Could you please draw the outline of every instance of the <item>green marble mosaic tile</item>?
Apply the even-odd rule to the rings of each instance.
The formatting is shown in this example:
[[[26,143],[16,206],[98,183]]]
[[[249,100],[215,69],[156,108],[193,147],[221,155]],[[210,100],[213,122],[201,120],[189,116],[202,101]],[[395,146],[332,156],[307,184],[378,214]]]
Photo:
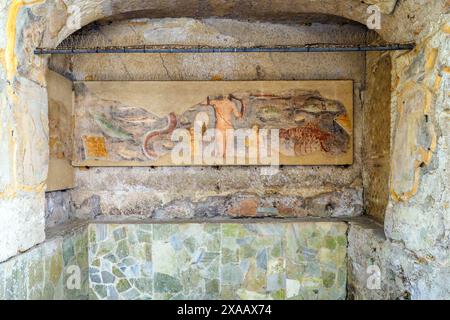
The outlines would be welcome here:
[[[128,225],[122,224],[94,224],[89,227],[89,274],[90,290],[89,297],[92,299],[130,300],[128,299],[151,299],[153,295],[153,276],[152,253],[152,225],[148,225],[132,224]]]
[[[154,224],[154,232],[152,258],[154,265],[154,279],[155,299],[217,299],[219,294],[219,274],[220,252],[220,224]]]
[[[222,246],[221,269],[221,299],[284,299],[285,291],[284,287],[285,277],[283,250],[283,245],[284,225],[280,224],[222,224]]]
[[[63,283],[65,287],[65,299],[74,300],[84,300],[88,298],[89,281],[88,277],[89,273],[88,248],[88,235],[86,227],[78,230],[69,237],[65,237],[62,244],[63,267],[65,271],[63,274]]]
[[[80,274],[81,278],[85,278],[85,287],[78,290],[86,293],[77,297],[81,299],[87,297],[87,278],[88,272],[87,249],[87,233],[85,228],[80,228],[79,231],[53,238],[31,249],[24,253],[20,254],[8,261],[0,264],[0,299],[17,300],[27,299],[30,300],[42,300],[71,299],[75,297],[68,293],[65,279],[66,269],[70,263],[76,262],[81,267]]]
[[[5,263],[5,299],[10,300],[22,300],[27,299],[27,287],[26,283],[27,267],[27,263],[26,259],[19,258],[11,260]]]
[[[346,223],[320,222],[266,223],[242,224],[237,223],[183,224],[141,224],[119,225],[96,224],[89,227],[89,270],[91,289],[91,298],[100,299],[343,299],[346,295],[346,231],[347,227]]]
[[[287,226],[285,238],[286,244],[286,299],[303,299],[307,300],[328,299],[345,299],[346,293],[346,235],[347,225],[344,223],[304,223],[292,224]]]

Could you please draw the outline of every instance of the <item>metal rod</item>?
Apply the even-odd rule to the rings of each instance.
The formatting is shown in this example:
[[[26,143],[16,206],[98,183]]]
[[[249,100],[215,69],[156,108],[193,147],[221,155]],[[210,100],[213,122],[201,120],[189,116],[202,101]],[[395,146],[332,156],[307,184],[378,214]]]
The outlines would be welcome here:
[[[372,46],[363,45],[353,46],[317,46],[285,47],[282,46],[272,47],[186,47],[146,46],[117,46],[107,47],[85,48],[38,48],[34,50],[35,55],[58,54],[72,55],[81,54],[116,53],[151,53],[155,54],[164,53],[247,53],[278,52],[301,52],[305,53],[312,52],[355,52],[378,51],[386,51],[411,50],[415,48],[415,44],[388,44],[390,45]]]

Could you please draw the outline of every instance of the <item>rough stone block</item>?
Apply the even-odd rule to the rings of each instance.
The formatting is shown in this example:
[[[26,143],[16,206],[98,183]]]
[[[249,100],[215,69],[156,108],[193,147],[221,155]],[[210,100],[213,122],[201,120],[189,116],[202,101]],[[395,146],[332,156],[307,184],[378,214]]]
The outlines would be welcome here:
[[[18,255],[7,261],[0,264],[0,299],[19,300],[17,299],[39,300],[70,299],[85,299],[87,296],[87,229],[82,225],[77,225],[75,229],[69,232],[62,232],[53,236],[48,240],[24,253]],[[75,293],[68,288],[67,281],[72,272],[69,268],[73,263],[80,268],[81,284],[80,288]]]
[[[45,235],[44,230],[45,226],[44,215],[44,193],[19,193],[18,196],[12,199],[0,199],[0,234],[1,238],[0,245],[0,262],[5,260],[21,252],[25,251],[35,245],[45,240]]]
[[[218,296],[218,292],[213,292],[208,288],[215,287],[218,281],[220,257],[220,224],[155,224],[153,227],[154,236],[152,246],[152,257],[155,279],[155,288],[154,299],[216,299]]]
[[[402,281],[394,272],[389,263],[389,258],[390,251],[389,244],[384,235],[382,227],[374,222],[366,221],[360,221],[362,222],[350,223],[348,235],[348,296],[350,299],[363,300],[376,300],[408,298],[409,294],[404,288]]]

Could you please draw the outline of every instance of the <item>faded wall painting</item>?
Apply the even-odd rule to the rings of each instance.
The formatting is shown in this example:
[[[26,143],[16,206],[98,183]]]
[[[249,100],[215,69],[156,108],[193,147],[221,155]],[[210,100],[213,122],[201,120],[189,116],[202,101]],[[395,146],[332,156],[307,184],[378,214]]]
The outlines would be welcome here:
[[[46,74],[48,98],[49,139],[49,167],[46,191],[52,191],[69,189],[75,187],[74,176],[74,170],[71,164],[73,148],[73,114],[72,91],[72,82],[60,75],[50,70]]]
[[[200,165],[339,165],[351,164],[353,160],[353,81],[229,81],[111,82],[75,82],[75,158],[74,165],[85,166],[145,166]]]

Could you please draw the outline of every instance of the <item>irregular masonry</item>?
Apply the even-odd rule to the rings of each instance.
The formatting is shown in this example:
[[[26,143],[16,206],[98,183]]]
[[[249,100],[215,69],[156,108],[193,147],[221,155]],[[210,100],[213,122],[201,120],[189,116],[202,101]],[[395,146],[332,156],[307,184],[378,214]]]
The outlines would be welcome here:
[[[77,170],[77,188],[70,192],[79,218],[99,215],[120,217],[127,216],[158,219],[214,217],[259,216],[303,217],[308,216],[330,217],[355,216],[362,214],[363,203],[361,174],[362,162],[361,146],[362,142],[362,110],[360,93],[364,83],[365,65],[365,55],[361,53],[340,53],[285,54],[281,53],[254,54],[231,53],[203,55],[190,54],[152,55],[146,54],[54,56],[50,59],[50,68],[75,81],[123,81],[124,87],[128,81],[213,80],[353,79],[354,83],[354,163],[347,166],[284,166],[273,176],[264,175],[260,167],[185,167],[175,168],[103,167]],[[86,27],[78,34],[71,36],[67,41],[81,41],[83,46],[118,45],[137,43],[150,43],[203,44],[220,46],[245,45],[316,43],[328,42],[357,43],[366,40],[366,29],[359,25],[314,24],[310,26],[263,22],[250,22],[226,19],[211,18],[198,20],[189,18],[166,19],[121,20],[108,23],[100,22]],[[102,96],[107,100],[114,99],[115,91],[108,95],[104,90]],[[129,101],[142,106],[136,97]]]
[[[244,223],[167,223],[107,224],[95,223],[88,226],[83,222],[73,222],[44,243],[17,257],[0,264],[0,299],[225,299],[346,299],[346,241],[347,224],[343,222],[314,222],[264,223],[248,221]],[[74,278],[80,276],[80,288],[73,288]]]
[[[348,299],[380,300],[410,299],[414,300],[433,299],[450,299],[450,265],[449,260],[438,263],[427,258],[417,257],[414,252],[404,250],[402,244],[390,241],[386,238],[380,225],[369,221],[360,220],[349,223],[348,236]]]
[[[393,145],[402,145],[405,135],[396,133],[406,126],[397,126],[397,113],[401,111],[396,102],[402,85],[411,81],[427,87],[432,93],[432,103],[423,109],[423,115],[429,121],[422,121],[420,132],[412,132],[411,137],[418,140],[424,148],[418,153],[407,151],[414,158],[402,159],[412,165],[405,166],[414,169],[405,171],[405,180],[396,185],[403,196],[389,201],[385,227],[387,240],[398,249],[385,257],[393,263],[400,261],[402,276],[416,292],[410,297],[448,296],[448,279],[433,276],[443,268],[448,270],[450,217],[449,213],[448,170],[449,119],[448,94],[449,55],[448,40],[449,29],[448,1],[442,0],[429,1],[412,0],[398,2],[392,15],[382,15],[382,29],[380,33],[386,41],[401,42],[416,41],[419,50],[407,55],[393,55],[393,93],[391,105]],[[0,167],[0,261],[4,261],[44,240],[44,194],[48,158],[46,85],[44,79],[47,63],[46,58],[35,58],[32,50],[37,46],[55,46],[74,31],[66,25],[68,15],[67,8],[76,2],[82,8],[80,27],[98,19],[128,11],[151,9],[148,1],[115,1],[113,8],[110,1],[90,0],[72,1],[52,1],[38,0],[32,1],[6,0],[0,6],[0,122],[0,151],[3,156]],[[340,1],[263,1],[267,5],[252,6],[253,1],[239,1],[230,6],[227,1],[217,0],[207,2],[192,0],[176,6],[180,1],[159,2],[160,10],[154,10],[166,17],[180,15],[205,15],[241,17],[243,13],[254,19],[288,20],[305,12],[331,13],[366,23],[367,5],[354,0]],[[430,138],[424,132],[431,132],[434,126],[436,146]],[[428,48],[421,54],[422,47]]]
[[[328,222],[291,220],[263,222],[245,220],[240,223],[133,223],[117,224],[96,222],[87,226],[86,222],[73,222],[53,235],[44,243],[0,265],[0,299],[346,299],[442,299],[450,297],[450,292],[447,284],[450,280],[449,265],[436,266],[433,262],[417,259],[410,253],[405,253],[400,245],[387,240],[380,225],[362,217],[347,222]],[[73,283],[74,267],[79,267],[80,289],[69,289],[67,285]]]
[[[7,261],[0,264],[0,300],[42,300],[65,299],[86,299],[88,295],[88,262],[87,235],[86,222],[73,223],[64,229],[56,230],[54,235],[49,236],[49,240]],[[67,286],[75,281],[71,277],[80,275],[79,287],[75,283],[75,287]]]
[[[109,224],[91,224],[89,228],[90,298],[103,299],[346,299],[346,237],[347,225],[342,222],[269,222],[253,223],[249,221],[242,223],[207,223]]]

